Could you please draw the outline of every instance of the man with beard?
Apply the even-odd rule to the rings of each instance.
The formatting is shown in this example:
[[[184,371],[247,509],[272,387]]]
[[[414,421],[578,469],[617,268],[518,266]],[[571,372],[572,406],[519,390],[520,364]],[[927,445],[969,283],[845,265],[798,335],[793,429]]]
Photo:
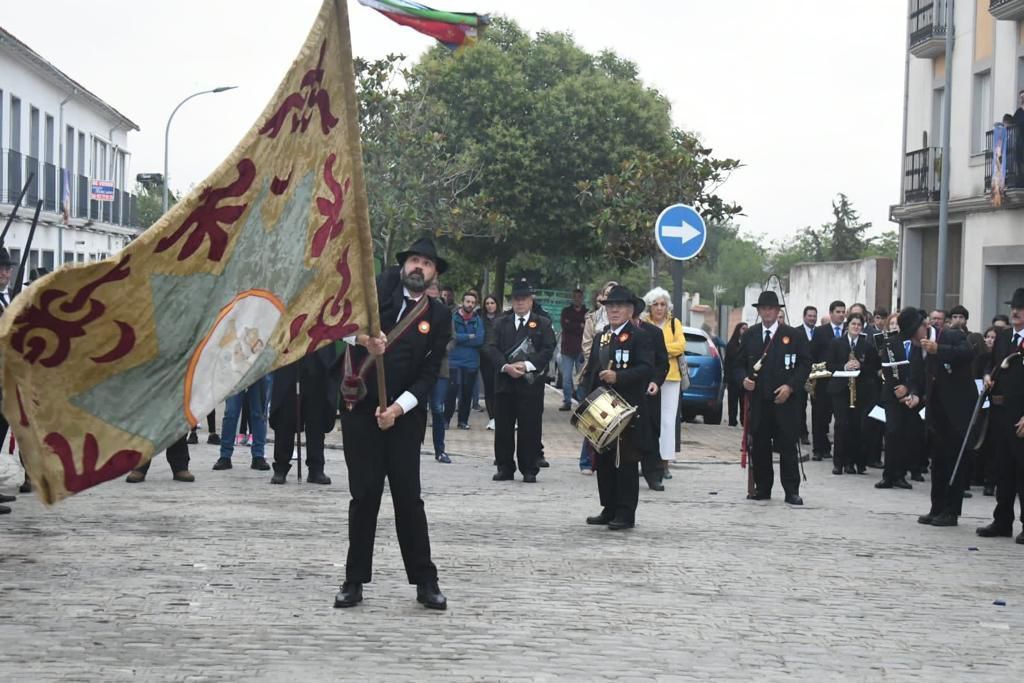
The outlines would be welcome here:
[[[443,302],[424,295],[428,285],[448,268],[430,239],[424,237],[396,256],[400,267],[389,268],[377,278],[378,305],[382,332],[377,338],[362,334],[348,339],[342,393],[346,405],[341,417],[344,451],[351,495],[349,510],[349,544],[345,580],[335,599],[335,607],[352,607],[363,601],[362,585],[371,581],[373,547],[384,481],[387,477],[395,510],[395,523],[408,582],[417,586],[417,601],[430,609],[445,610],[448,602],[438,587],[437,570],[432,561],[420,481],[420,448],[426,424],[428,394],[436,380],[452,331],[451,314]],[[383,364],[386,387],[385,408],[381,409],[375,374],[379,364]]]

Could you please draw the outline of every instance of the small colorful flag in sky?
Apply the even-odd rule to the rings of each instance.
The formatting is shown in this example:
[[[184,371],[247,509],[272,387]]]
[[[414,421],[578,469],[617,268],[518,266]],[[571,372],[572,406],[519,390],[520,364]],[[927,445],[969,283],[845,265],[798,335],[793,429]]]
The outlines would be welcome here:
[[[396,23],[413,28],[419,32],[434,38],[453,50],[475,43],[490,20],[488,15],[439,11],[410,0],[359,0],[360,4],[380,12]]]

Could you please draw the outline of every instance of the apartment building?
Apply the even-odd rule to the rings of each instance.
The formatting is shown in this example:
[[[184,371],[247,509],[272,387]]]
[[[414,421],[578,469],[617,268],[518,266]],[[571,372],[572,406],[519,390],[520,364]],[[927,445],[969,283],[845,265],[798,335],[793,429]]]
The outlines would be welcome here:
[[[41,266],[51,271],[65,263],[80,263],[100,259],[121,249],[139,232],[136,215],[136,198],[130,193],[130,154],[127,143],[128,132],[140,130],[136,124],[4,29],[0,27],[0,218],[5,224],[25,183],[32,179],[17,215],[6,237],[5,245],[15,258],[22,258],[36,202],[41,199],[43,206],[26,267],[26,279],[30,269]],[[69,197],[65,222],[65,180]]]
[[[1024,88],[1024,0],[908,0],[908,47],[905,142],[900,203],[891,208],[891,219],[900,224],[902,239],[899,264],[900,306],[935,306],[943,107],[946,70],[951,72],[951,116],[949,233],[945,300],[946,308],[961,302],[972,314],[972,328],[983,329],[994,314],[1007,311],[1004,302],[1015,287],[1024,286],[1024,168],[1019,168],[1024,131],[1008,124],[1004,192],[997,203],[992,195],[993,153],[993,128],[1007,114],[1013,115],[1020,105],[1017,94]],[[955,41],[950,65],[945,61],[945,36],[951,30]],[[946,2],[954,3],[953,27],[946,25]]]

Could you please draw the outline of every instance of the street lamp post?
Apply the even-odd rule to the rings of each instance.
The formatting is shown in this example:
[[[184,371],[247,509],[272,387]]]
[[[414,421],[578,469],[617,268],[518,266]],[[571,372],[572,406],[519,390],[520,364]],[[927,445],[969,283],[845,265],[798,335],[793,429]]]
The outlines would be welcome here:
[[[223,86],[212,89],[197,92],[187,97],[178,104],[172,112],[168,120],[165,131],[164,169],[162,203],[162,212],[166,213],[168,209],[168,164],[169,134],[170,126],[174,116],[181,107],[188,101],[198,96],[205,94],[215,94],[227,91],[235,88],[238,86]]]

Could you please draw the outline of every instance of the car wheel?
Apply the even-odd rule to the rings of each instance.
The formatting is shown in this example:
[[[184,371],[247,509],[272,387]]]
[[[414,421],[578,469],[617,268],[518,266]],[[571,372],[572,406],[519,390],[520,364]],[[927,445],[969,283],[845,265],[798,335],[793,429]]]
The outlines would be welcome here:
[[[703,417],[705,424],[720,425],[722,420],[723,413],[721,404],[717,409],[704,413]]]

